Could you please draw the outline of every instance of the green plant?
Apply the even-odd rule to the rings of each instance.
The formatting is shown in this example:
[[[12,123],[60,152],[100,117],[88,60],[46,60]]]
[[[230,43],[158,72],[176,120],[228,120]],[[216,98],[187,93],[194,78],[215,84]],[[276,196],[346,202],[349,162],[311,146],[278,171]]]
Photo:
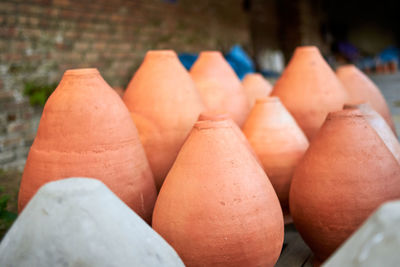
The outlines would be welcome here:
[[[31,104],[34,105],[44,106],[45,103],[48,98],[54,90],[56,88],[57,84],[43,84],[32,81],[27,81],[29,82],[25,82],[24,91],[24,95],[28,96]]]
[[[1,187],[0,188],[0,239],[7,231],[17,217],[17,214],[9,211],[7,209],[7,205],[11,197],[7,194],[3,194],[5,188]]]

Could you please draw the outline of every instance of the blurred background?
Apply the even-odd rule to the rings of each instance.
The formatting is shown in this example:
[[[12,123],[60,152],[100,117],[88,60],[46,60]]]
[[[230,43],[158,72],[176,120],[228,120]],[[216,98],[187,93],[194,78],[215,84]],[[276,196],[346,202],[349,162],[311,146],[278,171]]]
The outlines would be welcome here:
[[[300,45],[317,45],[332,67],[347,63],[353,63],[370,75],[383,91],[395,116],[394,120],[398,121],[397,85],[400,80],[397,71],[399,52],[400,30],[398,19],[400,1],[311,0],[119,0],[0,0],[0,191],[12,193],[0,196],[0,218],[13,218],[6,210],[15,210],[15,202],[20,174],[24,167],[26,157],[34,138],[44,103],[57,84],[65,70],[72,68],[94,67],[99,69],[106,81],[114,88],[121,93],[138,67],[147,51],[154,49],[173,49],[178,53],[183,64],[188,68],[201,50],[221,50],[240,76],[249,71],[259,71],[271,80],[279,77],[295,48]],[[0,229],[6,227],[8,220],[0,220]]]

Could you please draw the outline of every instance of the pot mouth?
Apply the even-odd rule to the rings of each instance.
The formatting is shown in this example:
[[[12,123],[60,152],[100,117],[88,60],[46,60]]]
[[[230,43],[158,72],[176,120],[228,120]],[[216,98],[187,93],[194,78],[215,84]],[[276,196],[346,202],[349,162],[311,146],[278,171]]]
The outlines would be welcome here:
[[[70,69],[65,71],[64,75],[80,75],[95,74],[99,74],[99,72],[97,68],[79,68],[77,69]]]
[[[348,106],[347,108],[342,110],[330,112],[327,117],[327,120],[335,118],[362,118],[364,117],[363,113],[359,110],[357,106]]]
[[[164,50],[151,50],[147,51],[146,56],[147,57],[177,57],[177,55],[175,51],[171,49],[166,49]]]
[[[300,52],[318,52],[318,53],[320,52],[318,47],[316,46],[300,46],[296,48],[296,53],[297,51]]]
[[[339,66],[336,70],[336,72],[347,71],[353,70],[357,68],[354,64],[344,64],[346,65]]]
[[[232,126],[230,120],[228,119],[222,119],[220,120],[206,120],[198,121],[194,124],[194,128],[201,130],[217,128],[229,128]]]
[[[361,104],[344,104],[343,107],[344,110],[349,109],[358,109],[360,105]]]
[[[257,72],[253,72],[255,73],[250,73],[246,74],[244,78],[249,77],[260,77],[264,78],[263,75]]]
[[[361,102],[359,103],[349,104],[345,104],[343,105],[343,109],[349,109],[354,108],[358,109],[367,108],[365,107],[371,108],[370,104],[367,102]]]
[[[207,50],[205,51],[201,51],[199,55],[199,57],[210,57],[214,58],[217,57],[223,57],[222,53],[220,51],[214,50]]]
[[[280,101],[279,97],[275,96],[270,96],[266,97],[258,98],[256,100],[256,104],[269,103],[273,103],[280,102]]]
[[[229,120],[230,118],[230,116],[226,113],[215,110],[210,110],[201,113],[198,118],[198,121],[205,121],[209,120],[212,121],[216,121]]]

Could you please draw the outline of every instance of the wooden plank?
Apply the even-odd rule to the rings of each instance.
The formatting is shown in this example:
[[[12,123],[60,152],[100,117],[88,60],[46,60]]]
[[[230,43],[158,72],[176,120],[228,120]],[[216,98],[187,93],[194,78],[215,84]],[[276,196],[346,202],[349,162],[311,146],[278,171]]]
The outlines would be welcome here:
[[[312,253],[310,249],[304,242],[299,234],[296,230],[293,224],[285,225],[285,232],[284,245],[279,259],[275,266],[276,267],[312,267]]]

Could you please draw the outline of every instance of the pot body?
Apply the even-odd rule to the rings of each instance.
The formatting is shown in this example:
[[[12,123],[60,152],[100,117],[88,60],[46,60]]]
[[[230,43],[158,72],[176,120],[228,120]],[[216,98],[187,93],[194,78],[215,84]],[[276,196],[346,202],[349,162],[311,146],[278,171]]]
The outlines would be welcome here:
[[[29,200],[42,185],[48,182],[74,176],[93,177],[102,181],[130,207],[143,218],[150,222],[156,196],[156,191],[152,174],[135,126],[127,109],[120,98],[104,80],[96,69],[67,70],[60,83],[48,100],[44,108],[37,134],[29,153],[21,182],[18,205],[20,212]]]
[[[272,90],[272,85],[259,73],[249,73],[243,78],[242,85],[249,101],[250,108],[252,108],[258,98],[264,98],[269,96]]]
[[[189,74],[180,62],[175,52],[171,50],[156,50],[147,52],[144,60],[130,82],[123,97],[124,102],[130,111],[137,127],[151,167],[155,178],[156,185],[159,190],[183,143],[199,115],[205,108],[198,92]]]
[[[322,261],[332,254],[367,218],[377,207],[386,201],[400,197],[400,167],[393,155],[375,131],[368,123],[361,112],[357,109],[346,109],[342,111],[330,113],[327,119],[297,167],[293,176],[289,199],[291,215],[298,230],[303,238],[313,251],[318,260]]]
[[[361,71],[357,67],[353,65],[347,65],[339,67],[336,71],[336,75],[348,91],[349,97],[348,104],[355,105],[365,103],[369,103],[373,109],[379,113],[383,117],[394,133],[395,133],[395,127],[391,115],[390,111],[386,102],[381,92],[377,86]]]
[[[200,53],[198,58],[190,70],[190,74],[208,110],[216,110],[222,113],[228,113],[233,120],[241,127],[243,124],[250,110],[248,100],[239,79],[227,61],[226,61],[221,53],[217,51],[205,51]]]
[[[298,47],[282,75],[276,83],[273,90],[272,95],[279,97],[283,104],[293,116],[309,140],[313,138],[320,128],[329,112],[341,110],[343,106],[348,100],[348,96],[346,90],[337,78],[334,72],[324,60],[317,47],[306,47]]]
[[[309,145],[308,140],[294,119],[285,108],[277,97],[267,97],[269,98],[258,99],[243,127],[243,131],[249,142],[259,159],[264,170],[267,174],[277,194],[284,212],[288,213],[289,208],[288,206],[289,192],[292,176],[295,168]]]
[[[239,137],[229,121],[208,121],[197,122],[181,150],[165,181],[157,200],[153,216],[153,228],[171,244],[181,257],[186,266],[273,266],[279,257],[283,242],[283,218],[278,199],[270,182],[259,164]]]

